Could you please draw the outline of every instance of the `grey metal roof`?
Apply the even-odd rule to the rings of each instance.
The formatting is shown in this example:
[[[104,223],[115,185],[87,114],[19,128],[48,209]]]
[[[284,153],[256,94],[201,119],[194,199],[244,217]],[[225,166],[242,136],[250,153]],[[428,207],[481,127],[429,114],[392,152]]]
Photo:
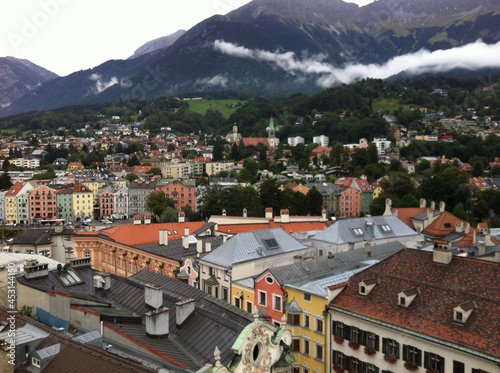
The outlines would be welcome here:
[[[237,284],[248,287],[253,289],[254,287],[254,278],[252,277],[247,277],[249,278],[245,278],[233,281],[233,284]]]
[[[42,339],[44,339],[51,334],[30,324],[25,324],[25,325],[16,329],[15,334],[15,345],[20,345],[28,343]],[[9,331],[5,331],[0,334],[0,340],[10,340]]]
[[[36,351],[36,354],[39,356],[41,360],[44,359],[50,359],[56,356],[60,351],[61,344],[57,342],[57,344],[52,345]]]
[[[428,219],[428,215],[427,212],[424,212],[415,216],[411,217],[411,219],[420,221],[424,221]],[[442,213],[438,210],[433,210],[433,217],[436,217],[440,215]]]
[[[163,257],[177,261],[182,262],[184,257],[197,255],[197,243],[189,244],[187,249],[183,247],[183,239],[177,239],[175,240],[169,240],[167,245],[160,245],[159,243],[155,243],[144,245],[139,245],[134,247],[147,252]],[[213,250],[219,247],[223,242],[222,236],[200,236],[195,239],[203,241],[203,249],[205,249],[205,243],[210,242]]]
[[[286,232],[281,228],[270,229],[240,233],[234,236],[215,250],[203,257],[199,262],[214,264],[221,267],[230,269],[236,264],[267,257],[276,256],[286,253],[307,249],[308,248]]]
[[[185,283],[160,274],[144,270],[128,278],[111,275],[111,290],[95,289],[92,282],[95,271],[88,267],[73,268],[85,282],[64,288],[50,271],[48,276],[28,280],[22,277],[18,279],[23,284],[44,291],[62,291],[72,296],[72,304],[79,304],[78,299],[92,300],[98,304],[93,305],[85,304],[79,306],[88,309],[97,310],[105,320],[109,324],[125,333],[130,337],[170,357],[187,366],[187,371],[196,371],[208,362],[215,363],[213,352],[216,345],[222,352],[222,363],[228,363],[232,356],[231,347],[241,331],[254,319],[251,314],[224,301],[211,296]],[[169,334],[168,338],[157,339],[146,336],[144,324],[133,322],[150,310],[145,303],[144,284],[153,284],[163,289],[163,306],[169,308],[170,317]],[[195,299],[195,311],[179,328],[176,324],[176,303],[188,299]],[[117,316],[117,323],[114,322],[113,316]]]
[[[291,301],[285,305],[285,310],[289,312],[294,312],[296,313],[301,312],[303,311],[301,307],[300,307],[294,297]]]
[[[408,227],[404,222],[395,216],[376,216],[372,217],[364,217],[349,219],[342,219],[314,236],[310,239],[336,244],[346,244],[350,242],[356,242],[393,238],[417,235],[417,232]],[[384,231],[385,226],[389,227],[391,231]]]

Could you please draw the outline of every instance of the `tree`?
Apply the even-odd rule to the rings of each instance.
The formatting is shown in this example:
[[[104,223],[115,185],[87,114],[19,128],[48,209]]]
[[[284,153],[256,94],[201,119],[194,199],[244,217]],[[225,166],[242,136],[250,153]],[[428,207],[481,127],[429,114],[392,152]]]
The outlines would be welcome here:
[[[136,174],[132,173],[128,173],[125,177],[126,180],[130,182],[134,182],[132,181],[139,179],[139,176]]]
[[[215,142],[213,152],[213,161],[223,161],[224,159],[224,146],[221,141],[220,138],[216,138],[218,139]]]
[[[162,172],[160,168],[159,167],[155,167],[151,169],[146,173],[148,174],[162,176]]]
[[[156,192],[151,192],[146,200],[146,209],[152,213],[157,216],[161,216],[164,211],[169,207],[176,209],[175,208],[175,202],[171,199],[167,197],[163,191],[154,191]]]
[[[0,176],[0,190],[7,190],[11,188],[13,184],[12,183],[10,176],[5,172],[3,172]],[[7,161],[6,161],[7,163],[9,162]]]
[[[274,215],[278,215],[283,207],[283,198],[282,193],[278,186],[274,180],[265,180],[260,187],[260,200],[263,207],[268,208],[273,208]]]
[[[136,155],[134,155],[128,160],[127,165],[129,167],[138,166],[140,165],[140,161],[138,159]]]
[[[177,222],[178,220],[178,211],[174,208],[170,207],[166,207],[163,211],[160,216],[160,222],[163,223],[170,223]]]
[[[308,192],[306,196],[306,202],[308,210],[308,211],[311,215],[318,216],[322,214],[323,204],[323,197],[320,191],[314,186],[308,191]]]

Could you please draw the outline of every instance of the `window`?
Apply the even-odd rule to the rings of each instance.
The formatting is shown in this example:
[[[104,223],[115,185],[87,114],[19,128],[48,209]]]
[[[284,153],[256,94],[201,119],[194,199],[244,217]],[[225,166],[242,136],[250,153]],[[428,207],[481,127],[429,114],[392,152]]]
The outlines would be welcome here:
[[[34,357],[32,357],[32,365],[38,368],[40,368],[40,360]]]
[[[316,326],[315,331],[319,333],[323,333],[323,320],[321,319],[316,319]]]
[[[415,347],[407,345],[403,345],[403,360],[407,361],[411,361],[419,366],[421,366],[422,362],[422,351],[419,349]]]
[[[379,368],[372,364],[366,363],[365,364],[365,372],[368,373],[377,373],[379,372]]]
[[[424,368],[428,369],[432,369],[436,370],[440,373],[444,373],[444,362],[445,362],[444,358],[436,354],[428,352],[425,352],[424,359]]]
[[[311,301],[311,295],[306,293],[303,294],[303,299],[307,301]]]
[[[404,306],[406,305],[406,298],[402,296],[401,296],[399,300],[399,305]]]
[[[395,357],[399,359],[400,355],[399,354],[399,344],[397,341],[387,338],[383,338],[382,348],[382,352],[386,354],[390,354],[395,356]]]
[[[350,340],[360,343],[361,343],[361,332],[359,328],[355,327],[351,327],[350,330]]]
[[[85,257],[88,257],[86,258],[90,257],[90,252],[88,251],[85,252]]]
[[[304,328],[305,328],[309,329],[310,327],[310,316],[308,315],[304,315]]]
[[[246,302],[246,308],[247,312],[252,313],[253,311],[253,306],[251,302],[247,301]]]
[[[293,325],[300,325],[300,314],[296,314],[290,313],[288,315],[288,324]]]
[[[273,299],[273,309],[277,311],[281,311],[282,309],[282,298],[280,296],[274,295]]]
[[[259,290],[259,298],[258,296],[259,301],[259,305],[266,307],[267,303],[266,301],[267,299],[267,293],[263,291]]]
[[[300,373],[300,368],[296,366],[293,366],[292,371],[292,373]]]
[[[294,352],[300,352],[300,339],[292,339],[291,350]]]
[[[234,297],[234,305],[239,308],[241,308],[240,303],[240,298],[238,297]]]
[[[486,371],[481,369],[474,369],[473,367],[472,372],[473,373],[490,373]]]
[[[303,354],[306,355],[310,355],[310,341],[306,339],[304,339],[304,345]]]
[[[322,360],[323,360],[323,346],[319,344],[315,344],[315,359]]]

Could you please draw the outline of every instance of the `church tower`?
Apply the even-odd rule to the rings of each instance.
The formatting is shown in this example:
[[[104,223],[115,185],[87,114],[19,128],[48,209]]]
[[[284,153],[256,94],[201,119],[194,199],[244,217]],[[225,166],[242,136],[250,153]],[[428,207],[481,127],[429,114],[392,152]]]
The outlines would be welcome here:
[[[268,129],[268,141],[269,149],[273,149],[276,148],[275,128],[273,118],[271,117]]]

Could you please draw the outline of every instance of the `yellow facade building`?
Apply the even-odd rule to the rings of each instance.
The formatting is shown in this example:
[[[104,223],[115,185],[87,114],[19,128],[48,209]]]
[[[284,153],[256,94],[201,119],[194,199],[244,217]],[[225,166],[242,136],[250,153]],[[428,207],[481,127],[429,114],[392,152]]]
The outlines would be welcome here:
[[[73,221],[79,221],[83,218],[93,218],[94,203],[93,200],[93,192],[87,187],[76,180],[73,193]]]

